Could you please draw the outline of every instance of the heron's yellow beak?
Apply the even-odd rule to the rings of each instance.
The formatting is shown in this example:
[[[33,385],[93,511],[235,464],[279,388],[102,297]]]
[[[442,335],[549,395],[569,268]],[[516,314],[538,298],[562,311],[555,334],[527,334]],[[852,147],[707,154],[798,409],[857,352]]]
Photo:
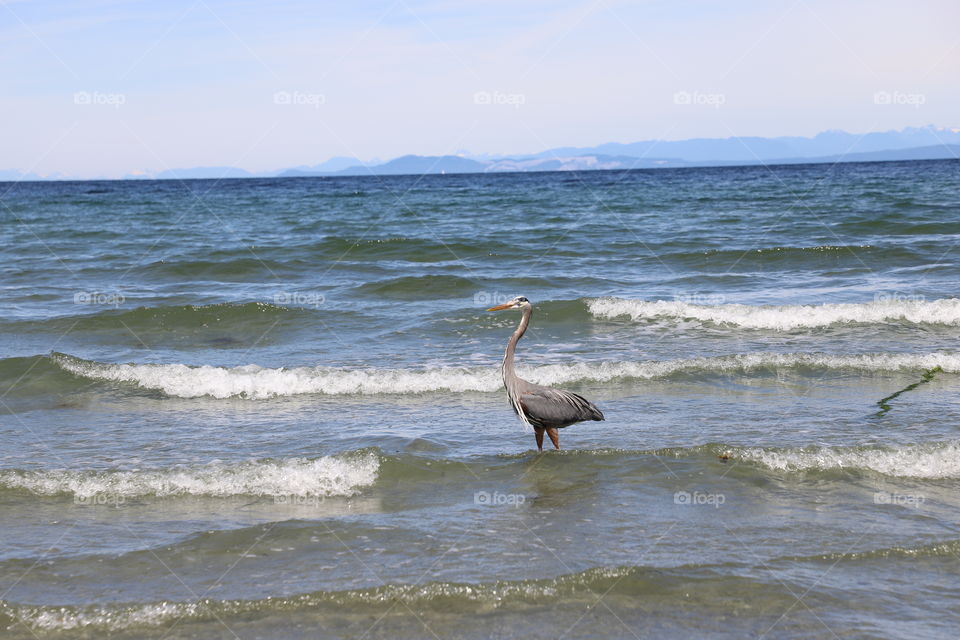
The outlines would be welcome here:
[[[497,311],[511,308],[513,305],[512,301],[511,303],[507,303],[495,306],[488,309],[486,310],[489,311]]]

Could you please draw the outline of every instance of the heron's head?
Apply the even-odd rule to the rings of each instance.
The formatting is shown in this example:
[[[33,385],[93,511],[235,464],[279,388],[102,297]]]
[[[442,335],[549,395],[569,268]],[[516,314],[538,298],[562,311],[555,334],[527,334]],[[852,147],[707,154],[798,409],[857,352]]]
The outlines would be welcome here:
[[[496,311],[508,309],[521,309],[528,308],[532,306],[528,299],[523,296],[518,296],[511,300],[503,304],[502,304],[489,308],[488,311]]]

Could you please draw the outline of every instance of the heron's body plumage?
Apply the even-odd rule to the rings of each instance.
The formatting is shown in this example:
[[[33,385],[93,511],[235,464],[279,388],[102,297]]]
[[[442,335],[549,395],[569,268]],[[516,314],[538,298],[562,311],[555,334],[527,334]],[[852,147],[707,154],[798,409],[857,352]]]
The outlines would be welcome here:
[[[592,420],[605,420],[602,412],[594,405],[580,395],[570,392],[527,383],[528,388],[522,391],[515,401],[511,397],[511,403],[515,408],[519,406],[524,418],[532,427],[547,428],[562,428],[578,422]]]

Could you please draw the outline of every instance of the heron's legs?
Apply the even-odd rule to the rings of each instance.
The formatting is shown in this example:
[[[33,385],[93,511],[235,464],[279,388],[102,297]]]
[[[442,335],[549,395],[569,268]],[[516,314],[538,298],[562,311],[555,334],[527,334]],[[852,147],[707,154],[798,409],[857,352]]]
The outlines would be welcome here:
[[[557,428],[547,428],[546,431],[556,450],[560,450],[559,437]]]
[[[544,428],[534,427],[535,436],[539,452],[543,450],[543,444]]]

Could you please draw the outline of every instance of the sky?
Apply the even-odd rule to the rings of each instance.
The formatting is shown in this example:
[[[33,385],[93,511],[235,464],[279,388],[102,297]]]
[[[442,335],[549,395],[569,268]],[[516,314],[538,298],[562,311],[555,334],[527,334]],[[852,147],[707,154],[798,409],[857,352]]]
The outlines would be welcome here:
[[[0,0],[0,168],[84,178],[111,177],[183,167],[234,166],[259,172],[320,163],[335,155],[384,160],[406,154],[528,154],[554,147],[697,137],[809,135],[835,128],[857,133],[929,125],[960,127],[960,3],[955,0],[760,0],[756,1],[640,0],[517,0],[269,1],[167,0],[163,2]],[[878,91],[895,97],[878,104]]]

